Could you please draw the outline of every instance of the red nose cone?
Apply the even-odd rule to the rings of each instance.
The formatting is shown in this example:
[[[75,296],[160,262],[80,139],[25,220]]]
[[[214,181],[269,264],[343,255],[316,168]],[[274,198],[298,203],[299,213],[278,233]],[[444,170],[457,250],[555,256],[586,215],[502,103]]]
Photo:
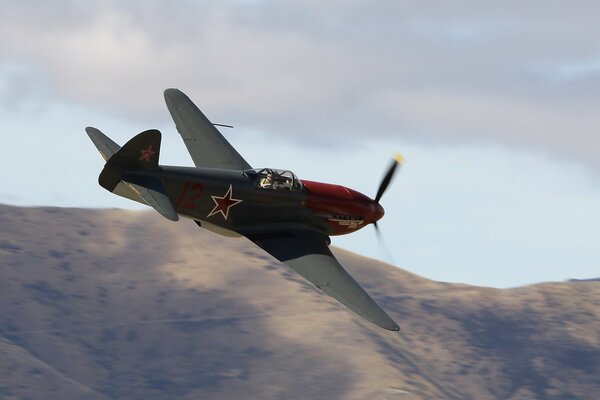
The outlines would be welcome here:
[[[374,220],[377,221],[381,219],[384,216],[385,212],[383,208],[380,204],[376,203],[374,207],[375,207],[374,216]]]

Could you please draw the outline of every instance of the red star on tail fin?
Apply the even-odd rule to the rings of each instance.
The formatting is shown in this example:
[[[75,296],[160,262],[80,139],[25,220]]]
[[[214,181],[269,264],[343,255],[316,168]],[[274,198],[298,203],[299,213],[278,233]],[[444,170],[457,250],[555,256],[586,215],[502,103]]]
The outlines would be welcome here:
[[[147,149],[140,149],[141,155],[139,159],[140,161],[144,159],[147,163],[148,162],[150,161],[150,157],[155,153],[152,149],[152,145],[149,145]]]

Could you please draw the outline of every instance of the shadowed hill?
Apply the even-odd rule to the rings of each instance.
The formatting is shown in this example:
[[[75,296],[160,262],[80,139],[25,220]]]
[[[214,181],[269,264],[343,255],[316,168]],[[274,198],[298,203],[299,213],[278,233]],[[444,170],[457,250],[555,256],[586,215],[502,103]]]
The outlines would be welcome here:
[[[400,333],[378,329],[360,319],[244,239],[223,238],[200,229],[190,221],[172,223],[151,212],[49,208],[0,207],[0,398],[122,399],[145,398],[210,399],[242,398],[413,399],[600,399],[600,284],[596,282],[551,283],[503,290],[433,282],[397,268],[344,251],[335,251],[343,264],[401,326]]]

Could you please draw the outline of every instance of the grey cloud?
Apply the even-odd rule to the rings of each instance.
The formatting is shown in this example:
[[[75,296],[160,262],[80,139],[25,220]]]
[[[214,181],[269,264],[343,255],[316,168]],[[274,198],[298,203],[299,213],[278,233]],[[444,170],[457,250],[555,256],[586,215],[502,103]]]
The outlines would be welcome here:
[[[600,5],[595,2],[517,2],[511,3],[484,2],[346,1],[251,1],[195,2],[190,1],[64,2],[0,2],[0,57],[4,60],[33,60],[58,96],[71,101],[91,104],[136,118],[167,119],[160,93],[165,87],[179,86],[211,114],[243,126],[253,127],[296,136],[348,135],[355,136],[398,135],[426,140],[461,140],[492,141],[558,152],[599,167],[600,115],[597,110],[600,97]]]
[[[35,66],[20,63],[0,62],[0,107],[13,112],[25,111],[26,112],[37,112],[42,111],[49,95],[43,75]]]

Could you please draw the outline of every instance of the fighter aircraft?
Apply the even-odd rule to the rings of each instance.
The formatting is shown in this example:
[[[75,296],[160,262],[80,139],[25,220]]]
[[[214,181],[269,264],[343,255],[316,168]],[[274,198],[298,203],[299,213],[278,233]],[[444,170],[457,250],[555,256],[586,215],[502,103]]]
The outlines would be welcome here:
[[[385,175],[374,199],[349,188],[338,185],[302,180],[290,171],[272,168],[253,168],[230,144],[219,131],[184,93],[176,89],[166,89],[164,95],[167,107],[196,167],[166,166],[158,164],[162,134],[157,130],[147,130],[134,137],[121,147],[97,129],[88,126],[86,132],[106,161],[99,178],[99,184],[108,191],[152,207],[167,219],[177,221],[180,215],[192,219],[201,227],[226,236],[244,236],[352,311],[374,324],[388,330],[396,331],[400,328],[347,272],[329,250],[330,236],[353,233],[369,224],[375,224],[385,213],[379,202],[402,158],[396,157]]]

